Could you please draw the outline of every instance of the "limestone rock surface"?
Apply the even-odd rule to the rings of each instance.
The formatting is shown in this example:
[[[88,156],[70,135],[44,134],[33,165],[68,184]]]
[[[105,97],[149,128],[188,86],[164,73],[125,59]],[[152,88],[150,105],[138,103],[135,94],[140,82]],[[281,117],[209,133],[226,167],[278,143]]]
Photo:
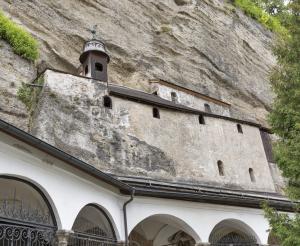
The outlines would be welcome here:
[[[0,0],[0,8],[15,21],[23,26],[37,38],[40,44],[40,58],[37,64],[37,69],[48,66],[69,72],[75,73],[79,64],[78,58],[80,54],[83,43],[91,37],[89,29],[94,25],[98,25],[98,35],[106,44],[111,57],[111,62],[109,68],[109,81],[149,91],[149,79],[163,79],[198,91],[231,103],[233,116],[246,119],[252,119],[264,123],[266,114],[273,97],[268,80],[268,72],[274,65],[276,61],[271,51],[273,35],[259,24],[236,9],[224,0],[112,0],[63,0]],[[1,41],[0,67],[1,97],[1,118],[7,119],[18,126],[26,126],[25,108],[16,98],[16,88],[21,82],[28,82],[36,72],[36,68],[22,59],[12,54],[7,44]],[[12,88],[12,82],[16,86]]]

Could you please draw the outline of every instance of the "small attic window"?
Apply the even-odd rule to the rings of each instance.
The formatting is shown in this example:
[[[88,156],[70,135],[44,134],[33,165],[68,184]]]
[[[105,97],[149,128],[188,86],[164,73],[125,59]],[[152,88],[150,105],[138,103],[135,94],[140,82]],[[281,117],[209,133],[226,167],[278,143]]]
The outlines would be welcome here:
[[[211,109],[210,105],[206,103],[204,104],[205,112],[211,113],[212,112]]]
[[[203,124],[204,125],[205,124],[205,120],[203,115],[201,114],[198,116],[199,124]]]
[[[239,133],[243,134],[242,126],[239,124],[237,124],[237,128],[238,132]]]
[[[85,75],[89,74],[88,73],[88,65],[86,65],[85,68]]]
[[[103,103],[104,107],[109,108],[111,109],[112,107],[112,101],[110,97],[108,96],[104,96],[103,99]]]
[[[160,119],[160,113],[158,108],[153,108],[152,113],[153,111],[153,117],[156,118]]]
[[[158,92],[156,91],[155,91],[151,94],[158,96]]]
[[[252,168],[249,168],[249,173],[251,181],[251,182],[255,182],[256,180],[255,179],[254,172]]]
[[[221,176],[225,176],[224,170],[224,166],[222,161],[219,160],[217,163],[218,167],[219,175]]]
[[[172,102],[177,103],[178,102],[178,98],[176,92],[171,92],[171,98]]]
[[[101,72],[103,71],[103,65],[100,63],[95,63],[95,70]]]

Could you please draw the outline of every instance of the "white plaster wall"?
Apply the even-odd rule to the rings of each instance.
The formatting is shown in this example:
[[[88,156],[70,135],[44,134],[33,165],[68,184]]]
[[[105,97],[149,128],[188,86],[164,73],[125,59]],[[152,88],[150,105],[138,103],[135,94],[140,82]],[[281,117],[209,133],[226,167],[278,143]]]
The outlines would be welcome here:
[[[170,215],[176,217],[180,220],[184,221],[187,225],[182,229],[188,232],[192,230],[196,232],[199,238],[195,238],[197,242],[209,242],[209,236],[214,227],[220,222],[226,219],[235,219],[243,222],[249,226],[255,233],[260,244],[267,244],[269,227],[267,221],[264,217],[263,211],[258,209],[244,208],[229,206],[196,203],[163,199],[145,198],[135,198],[133,202],[128,207],[128,227],[129,233],[141,221],[150,216],[159,214],[166,215]]]
[[[160,97],[170,101],[172,100],[171,95],[172,91],[173,92],[177,93],[178,103],[201,111],[205,111],[204,103],[205,104],[206,103],[210,106],[212,113],[216,114],[230,117],[230,108],[213,102],[212,101],[208,101],[184,92],[173,88],[171,88],[165,85],[162,85],[158,83],[151,83],[152,91],[157,91],[157,92]]]
[[[124,240],[124,235],[122,205],[129,198],[118,194],[117,190],[71,167],[66,164],[38,151],[33,148],[0,132],[0,175],[9,175],[22,178],[36,184],[44,192],[51,204],[54,210],[58,224],[59,229],[63,229],[70,230],[77,215],[82,207],[90,203],[99,204],[107,213],[113,222],[118,240]],[[197,242],[208,242],[210,233],[216,224],[225,219],[234,219],[241,220],[253,229],[261,243],[266,243],[268,235],[267,231],[268,227],[268,223],[264,218],[262,210],[209,204],[205,204],[164,199],[135,197],[133,202],[128,205],[128,226],[129,232],[140,222],[150,216],[155,215],[167,215],[166,219],[166,223],[173,221],[175,226],[182,226],[182,229],[189,233],[195,238]]]
[[[25,179],[34,183],[46,193],[48,198],[54,209],[59,229],[71,230],[76,217],[81,209],[87,204],[92,203],[104,208],[114,225],[116,233],[117,239],[124,239],[123,224],[123,213],[122,211],[123,199],[113,192],[100,186],[100,185],[94,182],[92,178],[89,180],[81,176],[80,171],[76,174],[59,167],[64,164],[57,160],[52,164],[44,161],[43,159],[49,159],[49,155],[43,154],[38,158],[29,153],[18,149],[5,143],[9,141],[6,137],[5,141],[0,141],[0,175],[7,175],[16,176]],[[6,136],[1,135],[1,140]],[[30,151],[30,149],[27,145],[26,149]]]

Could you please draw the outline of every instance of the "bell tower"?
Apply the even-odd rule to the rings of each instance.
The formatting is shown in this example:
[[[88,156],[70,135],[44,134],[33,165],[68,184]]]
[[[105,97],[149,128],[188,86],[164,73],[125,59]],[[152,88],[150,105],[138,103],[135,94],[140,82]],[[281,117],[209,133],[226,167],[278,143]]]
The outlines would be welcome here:
[[[110,60],[109,56],[106,50],[105,45],[103,42],[95,38],[95,35],[96,31],[94,30],[92,31],[93,35],[93,38],[85,43],[83,48],[83,52],[81,54],[79,59],[81,64],[82,64],[82,75],[88,77],[107,82],[108,78],[107,73],[107,66]]]

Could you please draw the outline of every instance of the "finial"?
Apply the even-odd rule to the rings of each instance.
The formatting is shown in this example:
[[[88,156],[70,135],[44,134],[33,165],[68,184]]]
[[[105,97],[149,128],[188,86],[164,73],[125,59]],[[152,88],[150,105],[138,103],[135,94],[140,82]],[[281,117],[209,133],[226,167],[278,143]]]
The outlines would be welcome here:
[[[93,30],[92,28],[91,32],[93,36],[93,37],[91,38],[96,39],[96,32],[97,26],[96,23],[93,27]]]

